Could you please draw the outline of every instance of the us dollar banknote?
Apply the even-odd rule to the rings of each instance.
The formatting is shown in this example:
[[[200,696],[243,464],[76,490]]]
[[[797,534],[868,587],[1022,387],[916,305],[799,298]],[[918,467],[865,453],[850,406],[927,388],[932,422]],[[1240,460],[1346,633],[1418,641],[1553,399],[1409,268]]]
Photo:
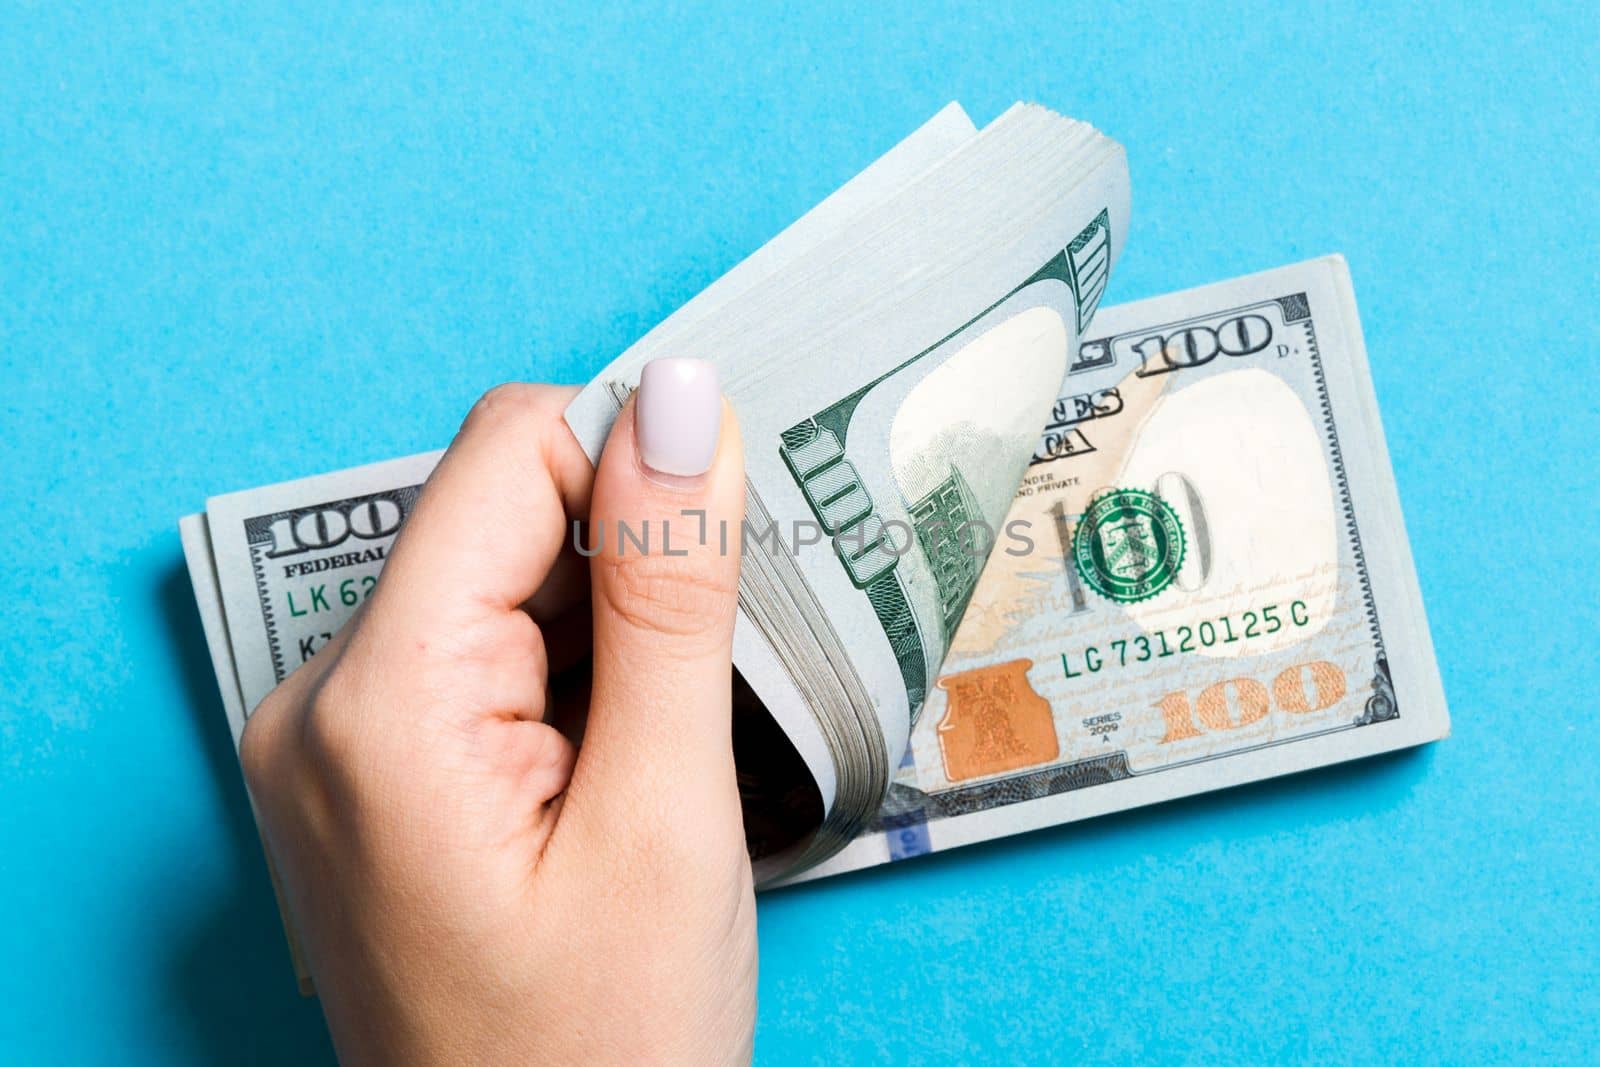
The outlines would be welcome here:
[[[1369,374],[1351,283],[1343,258],[1330,257],[1102,311],[1078,355],[951,642],[875,824],[839,854],[798,877],[812,878],[1435,740],[1448,734],[1448,717]],[[1100,383],[1080,392],[1074,379]]]
[[[694,355],[712,362],[745,435],[746,512],[758,530],[745,544],[732,658],[750,708],[775,720],[798,760],[793,793],[813,792],[822,815],[808,831],[750,839],[760,880],[813,864],[848,844],[874,815],[982,562],[911,531],[931,522],[993,521],[1002,516],[1082,332],[1091,320],[1128,234],[1129,178],[1123,147],[1088,124],[1021,102],[981,129],[948,108],[861,176],[618,356],[567,407],[565,419],[590,457],[595,458],[645,363],[661,355]],[[783,777],[770,765],[755,778]]]
[[[1081,344],[981,571],[970,587],[878,815],[844,851],[789,880],[809,879],[1423,743],[1448,734],[1448,716],[1374,397],[1351,285],[1343,259],[1331,257],[1101,311]],[[237,737],[249,709],[331,637],[374,588],[390,547],[440,453],[436,452],[221,497],[180,527],[228,718]],[[1080,393],[1074,380],[1114,381]]]

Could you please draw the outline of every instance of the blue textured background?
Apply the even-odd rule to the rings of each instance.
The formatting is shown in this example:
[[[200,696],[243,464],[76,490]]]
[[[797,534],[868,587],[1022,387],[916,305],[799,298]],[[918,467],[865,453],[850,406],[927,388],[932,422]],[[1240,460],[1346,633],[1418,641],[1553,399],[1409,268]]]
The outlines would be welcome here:
[[[763,899],[760,1060],[1034,1060],[1594,1060],[1597,994],[1596,492],[1597,19],[1579,6],[1345,14],[1337,3],[1188,12],[1081,4],[1023,9],[732,5],[331,13],[321,4],[113,13],[63,4],[0,7],[0,501],[0,1059],[15,1063],[316,1061],[332,1056],[315,1002],[298,999],[181,562],[174,520],[213,493],[439,446],[478,392],[505,378],[579,380],[953,97],[984,122],[1021,96],[1092,120],[1129,148],[1135,221],[1108,303],[1341,250],[1348,256],[1454,722],[1454,738],[1431,749],[1038,834]]]

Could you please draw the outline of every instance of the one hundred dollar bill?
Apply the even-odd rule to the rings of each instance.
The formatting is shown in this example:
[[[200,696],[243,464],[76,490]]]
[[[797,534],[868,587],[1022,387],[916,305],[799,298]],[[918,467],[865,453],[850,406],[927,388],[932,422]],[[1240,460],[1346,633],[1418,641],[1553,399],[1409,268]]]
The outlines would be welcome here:
[[[795,784],[819,795],[820,825],[796,837],[751,839],[758,880],[812,864],[845,846],[875,813],[977,577],[982,557],[953,550],[936,536],[896,537],[896,531],[1001,519],[1083,330],[1090,324],[1127,235],[1130,193],[1122,146],[1089,126],[1033,104],[1017,104],[981,130],[961,131],[937,120],[953,148],[851,219],[792,241],[782,266],[740,285],[737,299],[688,305],[608,365],[566,411],[567,422],[593,458],[645,360],[664,354],[693,354],[713,361],[746,438],[746,509],[759,535],[746,541],[732,659],[761,713],[774,718],[804,764]],[[809,547],[762,535],[808,525],[817,536]]]
[[[1448,734],[1448,715],[1387,453],[1346,264],[1334,256],[1101,311],[1083,344],[953,639],[875,824],[836,856],[798,877],[809,879],[1436,740]],[[1075,390],[1073,381],[1109,374],[1115,384]]]
[[[1078,353],[944,658],[877,819],[838,855],[790,880],[805,880],[1423,743],[1448,734],[1448,716],[1372,389],[1350,280],[1342,258],[1330,257],[1101,311]],[[335,633],[373,588],[389,549],[440,453],[426,454],[217,498],[181,527],[227,714],[237,737],[249,709]],[[1116,384],[1078,393],[1072,382],[1111,369]]]

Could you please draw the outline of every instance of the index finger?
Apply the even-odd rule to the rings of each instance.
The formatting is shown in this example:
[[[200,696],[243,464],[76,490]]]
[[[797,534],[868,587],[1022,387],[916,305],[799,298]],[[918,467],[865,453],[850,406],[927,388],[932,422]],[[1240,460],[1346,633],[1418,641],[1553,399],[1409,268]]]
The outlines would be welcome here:
[[[561,416],[577,387],[517,383],[500,386],[485,394],[475,405],[423,489],[413,511],[392,550],[373,598],[372,615],[389,614],[393,603],[425,606],[424,618],[513,610],[538,593],[563,547],[572,518],[585,516],[594,469]]]

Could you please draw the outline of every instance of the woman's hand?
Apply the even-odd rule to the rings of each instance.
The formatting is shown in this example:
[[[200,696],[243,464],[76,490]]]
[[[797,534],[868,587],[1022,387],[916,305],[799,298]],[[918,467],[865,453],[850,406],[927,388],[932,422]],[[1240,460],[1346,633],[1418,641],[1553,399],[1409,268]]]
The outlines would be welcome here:
[[[560,416],[573,390],[525,384],[498,388],[479,401],[423,491],[368,604],[333,641],[260,704],[245,730],[241,756],[286,900],[342,1059],[366,1063],[717,1062],[749,1058],[755,1010],[756,946],[753,899],[730,743],[731,656],[744,488],[739,434],[707,363],[665,359],[649,366],[594,472]],[[592,689],[569,708],[550,698],[551,669],[588,651],[592,612]],[[589,548],[604,529],[601,551],[590,561],[572,551],[571,521],[587,517]],[[647,553],[617,534],[619,521],[650,536]],[[569,736],[587,711],[580,747]]]

